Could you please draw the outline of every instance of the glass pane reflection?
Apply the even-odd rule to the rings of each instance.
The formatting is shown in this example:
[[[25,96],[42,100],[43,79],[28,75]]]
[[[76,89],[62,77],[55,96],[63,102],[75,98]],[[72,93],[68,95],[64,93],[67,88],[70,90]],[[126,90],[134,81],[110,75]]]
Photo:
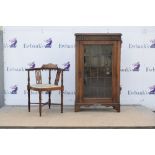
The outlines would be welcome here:
[[[94,98],[111,98],[112,96],[112,45],[85,45],[84,48],[84,95],[85,97]]]

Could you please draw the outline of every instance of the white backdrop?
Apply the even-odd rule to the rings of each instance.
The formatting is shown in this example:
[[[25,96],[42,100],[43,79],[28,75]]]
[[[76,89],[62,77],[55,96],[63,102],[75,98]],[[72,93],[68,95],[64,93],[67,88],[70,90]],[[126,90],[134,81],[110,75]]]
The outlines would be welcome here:
[[[75,33],[122,33],[122,38],[121,69],[121,85],[122,89],[121,94],[121,104],[142,104],[153,109],[155,106],[155,80],[154,76],[155,72],[155,27],[4,27],[4,62],[5,90],[5,104],[10,105],[27,105],[27,92],[26,88],[27,82],[27,74],[25,69],[35,65],[36,67],[40,67],[42,64],[49,63],[55,63],[59,66],[63,68],[65,63],[70,62],[70,69],[64,73],[64,85],[65,89],[64,94],[64,105],[74,105],[75,99]],[[59,102],[60,98],[59,93],[54,93],[52,96],[53,101]],[[53,40],[50,48],[45,48],[49,39]],[[38,99],[38,94],[33,93],[32,101]],[[44,101],[48,97],[44,94]],[[44,75],[44,79],[47,77]]]

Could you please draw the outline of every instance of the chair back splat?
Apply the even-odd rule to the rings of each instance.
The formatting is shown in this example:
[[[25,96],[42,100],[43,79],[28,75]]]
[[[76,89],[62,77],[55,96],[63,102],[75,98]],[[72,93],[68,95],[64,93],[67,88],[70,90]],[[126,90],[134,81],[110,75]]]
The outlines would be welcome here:
[[[61,70],[57,70],[56,76],[54,84],[57,85],[58,85],[61,73]]]
[[[42,114],[42,106],[48,104],[50,109],[50,106],[55,103],[51,103],[51,91],[56,91],[56,90],[61,92],[61,103],[56,105],[61,105],[61,113],[63,113],[63,92],[64,88],[63,83],[63,73],[64,69],[60,68],[58,68],[56,64],[51,64],[51,63],[49,64],[45,64],[40,68],[26,69],[26,70],[28,73],[28,82],[27,86],[28,94],[28,110],[30,113],[30,105],[33,104],[39,104],[39,111],[40,117]],[[30,91],[38,91],[39,97],[39,103],[31,103],[30,99],[30,95],[31,95]],[[48,96],[48,101],[46,103],[42,103],[42,98],[41,94],[43,90],[44,91],[47,92],[49,97]],[[42,78],[42,71],[47,71],[49,72],[48,75],[47,83],[43,83]],[[36,84],[31,84],[30,76],[30,72],[32,71],[35,71]],[[53,70],[55,74],[56,73],[54,84],[51,83],[51,74]],[[61,84],[59,84],[60,77],[61,75]]]
[[[42,81],[41,70],[35,70],[35,71],[36,84],[42,84]]]

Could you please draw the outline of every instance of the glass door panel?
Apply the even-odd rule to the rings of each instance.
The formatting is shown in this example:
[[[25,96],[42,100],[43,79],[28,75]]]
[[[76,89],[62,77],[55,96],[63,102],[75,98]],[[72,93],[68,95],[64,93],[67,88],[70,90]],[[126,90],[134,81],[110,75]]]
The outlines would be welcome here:
[[[111,98],[112,96],[112,45],[102,45],[104,44],[98,45],[94,45],[90,44],[92,45],[84,45],[84,97],[89,98]]]

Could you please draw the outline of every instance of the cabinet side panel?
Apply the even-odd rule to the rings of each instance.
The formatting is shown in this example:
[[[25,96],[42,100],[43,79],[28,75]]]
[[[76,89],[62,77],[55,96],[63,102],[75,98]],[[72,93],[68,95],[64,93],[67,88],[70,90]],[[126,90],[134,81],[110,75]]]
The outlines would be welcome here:
[[[120,103],[120,71],[121,57],[121,41],[117,41],[117,102]]]
[[[78,86],[79,88],[78,78],[79,74],[78,76],[78,67],[79,69],[78,64],[78,57],[79,45],[79,41],[76,40],[75,49],[75,83],[76,91],[75,95],[76,93],[75,104],[79,101],[79,89]]]

